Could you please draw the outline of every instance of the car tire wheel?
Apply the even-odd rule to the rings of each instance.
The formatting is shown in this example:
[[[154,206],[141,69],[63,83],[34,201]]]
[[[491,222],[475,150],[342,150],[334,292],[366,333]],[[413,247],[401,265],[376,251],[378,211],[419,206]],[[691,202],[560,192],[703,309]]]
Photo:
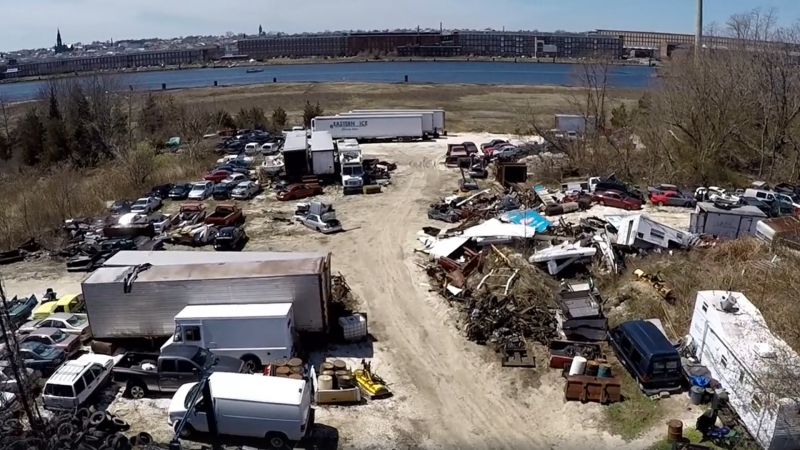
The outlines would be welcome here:
[[[629,205],[625,205],[624,208],[625,210],[629,211],[633,208]]]
[[[146,388],[139,384],[129,384],[128,391],[129,396],[134,399],[140,399],[146,397]]]
[[[664,206],[664,202],[662,201],[660,201],[656,203],[657,206],[662,207]]]
[[[267,441],[268,448],[275,449],[283,449],[287,448],[288,438],[283,433],[275,432],[269,432],[265,437]]]
[[[601,200],[599,203],[600,206],[606,206],[605,202]]]
[[[192,426],[187,424],[181,431],[179,435],[179,437],[183,439],[187,439],[191,437],[193,433],[193,431]],[[180,426],[181,422],[177,421],[174,426],[173,430],[177,432],[179,426]]]
[[[246,355],[241,358],[244,363],[243,370],[247,373],[254,373],[261,368],[261,361],[256,357],[252,355]]]

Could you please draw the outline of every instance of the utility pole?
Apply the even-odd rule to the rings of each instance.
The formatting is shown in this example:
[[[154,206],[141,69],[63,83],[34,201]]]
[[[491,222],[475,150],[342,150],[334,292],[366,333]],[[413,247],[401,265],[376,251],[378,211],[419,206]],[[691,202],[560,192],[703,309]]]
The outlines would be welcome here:
[[[702,50],[703,18],[703,0],[696,0],[696,16],[695,31],[694,52],[695,60],[697,63],[700,59],[700,55]]]

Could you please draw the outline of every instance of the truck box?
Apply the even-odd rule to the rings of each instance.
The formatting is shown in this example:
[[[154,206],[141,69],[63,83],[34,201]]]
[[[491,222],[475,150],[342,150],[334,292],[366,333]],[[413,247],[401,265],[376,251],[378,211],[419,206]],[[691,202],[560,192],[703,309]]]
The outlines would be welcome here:
[[[420,114],[422,117],[422,121],[423,133],[429,136],[433,136],[436,134],[436,130],[434,126],[434,113],[431,111],[416,111],[412,113],[400,111],[401,112],[391,111],[382,111],[380,112],[350,112],[337,114],[337,116],[345,117],[369,115],[374,116],[401,115],[416,114]]]
[[[326,333],[328,324],[327,315],[330,296],[330,260],[329,256],[293,260],[253,262],[152,266],[102,267],[81,283],[89,319],[96,340],[171,336],[174,329],[174,317],[185,307],[191,305],[259,303],[293,303],[295,327],[299,332],[314,333]]]
[[[441,109],[423,110],[425,109],[385,109],[383,110],[352,110],[351,113],[399,113],[412,114],[429,112],[433,114],[433,126],[436,133],[440,135],[447,135],[445,120],[445,111]]]
[[[329,131],[333,139],[353,138],[362,140],[379,139],[396,139],[401,140],[422,139],[424,136],[422,115],[416,114],[400,115],[396,114],[380,115],[368,115],[336,116],[320,116],[311,120],[312,131]]]
[[[196,346],[207,349],[217,355],[239,359],[253,363],[249,368],[253,370],[281,359],[288,360],[294,356],[294,317],[291,303],[274,303],[270,304],[208,305],[191,305],[182,309],[174,318],[175,330],[172,337],[161,347],[163,349],[178,346]]]
[[[332,136],[329,131],[313,131],[310,142],[311,166],[313,174],[318,175],[331,175],[335,174],[335,148]]]

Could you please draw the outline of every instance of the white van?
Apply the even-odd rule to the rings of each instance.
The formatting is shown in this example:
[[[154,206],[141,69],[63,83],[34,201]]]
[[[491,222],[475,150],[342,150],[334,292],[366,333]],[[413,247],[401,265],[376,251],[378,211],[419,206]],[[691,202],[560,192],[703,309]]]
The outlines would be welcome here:
[[[68,361],[61,365],[45,383],[43,391],[43,402],[46,409],[51,410],[73,410],[82,406],[101,388],[106,386],[110,382],[113,366],[122,358],[122,354],[115,357],[92,353],[82,355],[77,360]]]
[[[260,150],[260,144],[256,142],[252,142],[245,145],[244,152],[245,154],[250,155],[258,153]]]
[[[175,333],[161,348],[173,345],[190,345],[208,349],[217,355],[231,357],[243,360],[247,371],[254,371],[279,359],[288,359],[293,357],[294,351],[295,334],[292,303],[278,303],[276,304],[204,305],[191,305],[186,307],[175,316]]]
[[[206,416],[207,400],[211,400],[219,433],[231,436],[266,438],[270,448],[280,449],[293,447],[286,445],[291,441],[300,441],[311,426],[311,402],[313,395],[311,385],[308,381],[279,377],[216,372],[209,376],[208,382],[212,399],[204,399],[198,383],[192,383],[181,386],[172,398],[168,411],[168,424],[177,430],[182,421],[186,421],[180,434],[181,438],[188,438],[195,432],[208,433],[208,424]]]

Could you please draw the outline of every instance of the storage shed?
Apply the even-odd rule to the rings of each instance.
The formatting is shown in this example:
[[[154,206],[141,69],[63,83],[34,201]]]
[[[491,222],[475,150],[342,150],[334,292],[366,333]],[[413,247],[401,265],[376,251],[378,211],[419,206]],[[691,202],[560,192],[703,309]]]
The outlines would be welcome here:
[[[327,332],[327,308],[330,297],[330,267],[328,258],[318,257],[297,260],[153,266],[103,267],[97,270],[81,284],[93,335],[99,339],[151,337],[166,337],[172,333],[174,317],[185,307],[191,305],[261,303],[292,303],[295,310],[295,323],[298,331],[313,333]]]
[[[722,385],[728,394],[730,405],[759,444],[766,450],[795,450],[800,448],[800,401],[796,387],[800,371],[800,357],[783,340],[772,334],[760,311],[740,292],[720,291],[699,291],[697,295],[690,329],[691,345],[694,355]]]
[[[690,216],[689,233],[712,235],[721,238],[734,239],[744,236],[755,236],[757,223],[768,216],[756,207],[747,205],[725,205],[702,202],[697,204],[696,210]]]

